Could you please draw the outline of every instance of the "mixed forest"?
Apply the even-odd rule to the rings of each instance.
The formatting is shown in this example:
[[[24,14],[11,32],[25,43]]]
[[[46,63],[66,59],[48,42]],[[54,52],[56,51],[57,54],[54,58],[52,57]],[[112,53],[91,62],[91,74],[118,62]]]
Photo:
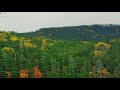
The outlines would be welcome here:
[[[85,25],[81,26],[78,26],[60,27],[42,28],[34,32],[21,33],[13,32],[0,31],[0,78],[119,78],[120,76],[120,25]]]

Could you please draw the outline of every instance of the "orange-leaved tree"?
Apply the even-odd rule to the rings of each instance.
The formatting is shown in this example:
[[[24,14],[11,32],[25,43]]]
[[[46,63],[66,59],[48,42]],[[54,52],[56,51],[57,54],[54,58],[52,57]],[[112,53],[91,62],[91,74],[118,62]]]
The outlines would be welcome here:
[[[22,69],[20,72],[20,78],[28,78],[30,76],[28,74],[29,70],[27,69]]]
[[[39,69],[37,68],[39,67],[34,67],[34,78],[42,78],[43,76],[43,75]]]

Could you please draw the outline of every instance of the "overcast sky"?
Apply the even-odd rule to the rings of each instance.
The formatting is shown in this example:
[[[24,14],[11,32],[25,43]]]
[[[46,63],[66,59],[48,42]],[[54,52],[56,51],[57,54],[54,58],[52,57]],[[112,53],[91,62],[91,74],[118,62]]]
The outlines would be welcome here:
[[[39,28],[50,27],[54,27],[71,26],[83,25],[100,24],[120,24],[120,12],[2,12],[4,13],[0,14],[0,30],[12,31],[21,32],[35,31],[39,29]]]

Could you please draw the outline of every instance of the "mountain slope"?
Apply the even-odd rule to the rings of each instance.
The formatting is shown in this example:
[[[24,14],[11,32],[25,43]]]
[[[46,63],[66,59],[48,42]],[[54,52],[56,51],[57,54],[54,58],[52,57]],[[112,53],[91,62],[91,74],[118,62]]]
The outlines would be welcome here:
[[[120,36],[120,25],[114,25],[110,24],[108,25],[87,25],[77,26],[61,27],[56,27],[46,28],[42,28],[34,32],[29,32],[30,35],[35,36],[45,36],[50,38],[61,39],[77,40],[92,41],[111,40],[109,39],[115,38],[119,38]]]

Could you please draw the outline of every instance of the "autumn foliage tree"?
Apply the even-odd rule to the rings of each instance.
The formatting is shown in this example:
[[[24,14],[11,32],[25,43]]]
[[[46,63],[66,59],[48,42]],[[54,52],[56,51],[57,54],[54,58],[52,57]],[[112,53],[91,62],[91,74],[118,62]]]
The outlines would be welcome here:
[[[43,76],[43,75],[39,69],[37,68],[39,67],[34,67],[34,78],[42,78]]]
[[[28,78],[30,76],[28,74],[29,70],[27,69],[22,69],[20,72],[20,78]]]

